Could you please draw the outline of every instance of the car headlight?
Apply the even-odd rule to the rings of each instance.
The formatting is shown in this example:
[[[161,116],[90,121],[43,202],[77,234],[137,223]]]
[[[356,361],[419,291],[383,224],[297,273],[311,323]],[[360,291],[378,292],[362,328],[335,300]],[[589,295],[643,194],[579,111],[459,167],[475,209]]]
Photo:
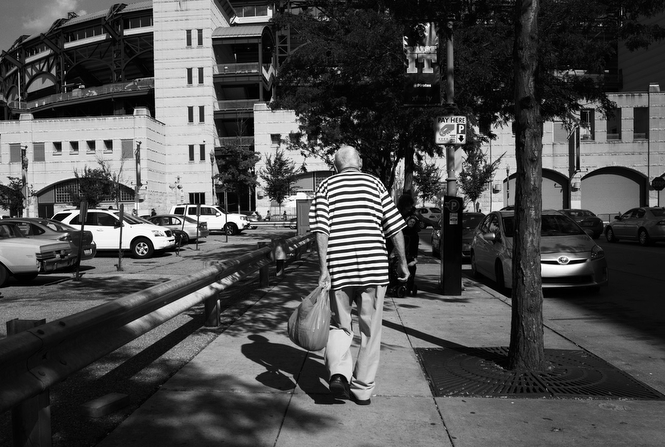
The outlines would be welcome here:
[[[156,237],[166,237],[166,235],[163,231],[157,230],[152,230],[153,235]]]
[[[591,260],[604,258],[604,251],[600,246],[596,245],[592,248],[591,253]]]

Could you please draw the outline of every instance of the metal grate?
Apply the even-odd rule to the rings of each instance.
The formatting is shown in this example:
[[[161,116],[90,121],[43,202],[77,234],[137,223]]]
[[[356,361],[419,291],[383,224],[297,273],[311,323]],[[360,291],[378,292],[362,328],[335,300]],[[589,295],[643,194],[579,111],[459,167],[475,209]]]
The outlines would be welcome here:
[[[545,350],[545,359],[549,366],[547,371],[538,373],[510,371],[506,369],[508,353],[508,349],[504,347],[487,348],[443,348],[431,349],[419,348],[415,350],[429,379],[434,395],[438,397],[453,396],[532,398],[584,398],[665,400],[664,395],[590,353],[576,350]]]

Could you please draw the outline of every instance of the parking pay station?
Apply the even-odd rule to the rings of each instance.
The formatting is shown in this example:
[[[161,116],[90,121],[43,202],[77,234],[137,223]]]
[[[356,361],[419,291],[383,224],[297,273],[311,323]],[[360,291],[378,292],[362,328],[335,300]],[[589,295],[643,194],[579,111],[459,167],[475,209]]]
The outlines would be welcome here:
[[[444,196],[443,213],[441,233],[441,241],[442,240],[440,257],[441,261],[441,282],[443,295],[461,296],[462,288],[462,215],[463,203],[462,198],[453,196]]]

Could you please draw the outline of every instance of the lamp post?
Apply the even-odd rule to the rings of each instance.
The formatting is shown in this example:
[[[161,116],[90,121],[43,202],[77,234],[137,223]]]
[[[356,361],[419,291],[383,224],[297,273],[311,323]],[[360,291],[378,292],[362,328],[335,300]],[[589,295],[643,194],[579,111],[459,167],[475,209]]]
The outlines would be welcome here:
[[[29,205],[29,190],[27,181],[28,169],[27,145],[20,145],[21,150],[22,184],[23,206],[23,214],[25,214],[25,217],[29,217],[29,213],[28,209]]]
[[[141,171],[140,152],[141,142],[139,141],[136,148],[135,153],[135,164],[136,174],[135,197],[135,212],[137,217],[139,215],[140,197],[140,189],[142,185],[141,180]]]

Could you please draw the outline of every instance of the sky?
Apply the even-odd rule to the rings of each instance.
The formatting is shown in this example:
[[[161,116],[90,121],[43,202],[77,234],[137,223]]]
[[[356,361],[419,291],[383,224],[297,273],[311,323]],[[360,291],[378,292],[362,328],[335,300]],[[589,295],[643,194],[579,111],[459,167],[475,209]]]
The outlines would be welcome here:
[[[56,19],[67,17],[68,12],[76,12],[79,16],[106,10],[114,4],[123,2],[120,0],[9,0],[3,2],[0,18],[0,51],[6,51],[21,34],[31,35],[47,31]],[[135,0],[124,0],[126,4],[135,3]]]

